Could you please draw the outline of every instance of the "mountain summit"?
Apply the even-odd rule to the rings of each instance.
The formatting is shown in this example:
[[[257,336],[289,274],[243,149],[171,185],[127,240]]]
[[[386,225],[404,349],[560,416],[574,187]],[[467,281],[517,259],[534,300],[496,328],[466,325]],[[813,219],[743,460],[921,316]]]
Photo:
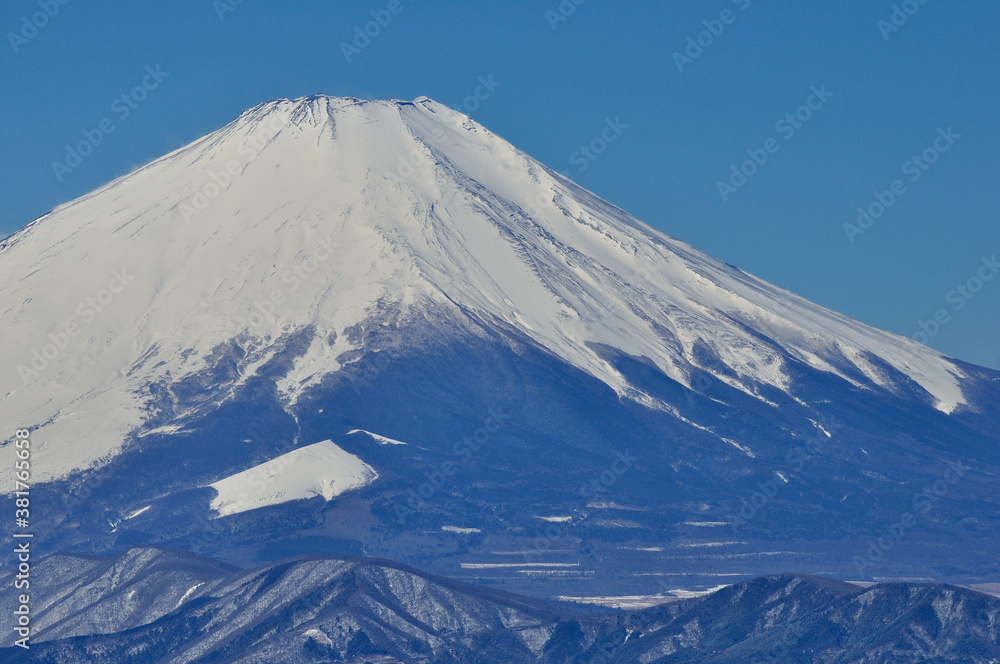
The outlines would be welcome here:
[[[744,273],[644,224],[560,176],[472,120],[425,97],[409,102],[315,96],[260,104],[220,129],[36,220],[0,244],[0,302],[8,351],[0,367],[2,420],[33,428],[35,479],[66,495],[100,484],[101,516],[83,517],[72,504],[52,508],[79,528],[58,530],[66,545],[112,549],[123,542],[168,543],[142,520],[156,516],[178,526],[172,537],[188,536],[199,518],[216,518],[223,480],[283,460],[259,475],[300,500],[275,503],[273,490],[226,498],[227,547],[238,541],[248,556],[268,556],[249,524],[290,509],[328,546],[395,556],[400,528],[418,522],[425,534],[410,552],[459,532],[560,541],[688,543],[708,525],[748,528],[762,541],[824,531],[843,545],[844,565],[866,533],[880,534],[883,510],[906,509],[910,495],[939,478],[946,463],[972,458],[978,464],[953,491],[980,518],[990,514],[986,478],[997,468],[998,374],[953,360],[913,341],[866,326]],[[353,479],[337,489],[339,460],[352,457]],[[769,547],[726,536],[712,541],[749,546],[750,554]],[[336,479],[318,482],[304,457]],[[756,491],[770,504],[744,508]],[[2,463],[13,463],[13,445],[4,445]],[[570,561],[571,571],[601,562]]]

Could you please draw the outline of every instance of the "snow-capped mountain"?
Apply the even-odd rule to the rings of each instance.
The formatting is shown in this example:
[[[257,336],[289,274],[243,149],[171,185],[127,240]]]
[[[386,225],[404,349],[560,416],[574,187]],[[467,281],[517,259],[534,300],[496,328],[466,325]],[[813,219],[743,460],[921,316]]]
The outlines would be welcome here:
[[[31,661],[44,663],[203,662],[312,664],[316,662],[457,662],[504,663],[605,662],[609,664],[696,662],[711,664],[764,661],[865,662],[869,664],[936,662],[991,664],[1000,656],[1000,599],[964,588],[918,583],[882,584],[867,588],[821,578],[788,575],[764,577],[735,584],[709,595],[638,611],[596,613],[439,578],[388,561],[309,556],[244,571],[179,551],[135,548],[112,560],[57,554],[39,564],[40,593],[49,600],[36,615]],[[7,629],[0,645],[0,662],[26,661]]]
[[[0,420],[32,428],[34,479],[101,505],[101,517],[80,517],[80,533],[103,528],[105,549],[122,537],[161,541],[142,519],[165,519],[187,534],[194,503],[211,515],[254,520],[231,494],[255,469],[326,440],[324,462],[294,462],[262,505],[326,514],[323,536],[378,550],[388,528],[419,521],[439,539],[456,532],[535,534],[541,504],[571,516],[548,539],[607,540],[590,527],[639,541],[690,539],[700,522],[805,531],[821,525],[845,546],[882,527],[875,515],[900,503],[961,459],[978,461],[951,494],[969,503],[981,535],[997,460],[998,374],[952,360],[913,341],[866,326],[746,274],[644,224],[558,175],[472,120],[425,97],[406,103],[319,96],[260,104],[224,128],[53,211],[0,243],[0,299],[6,352],[0,367]],[[348,459],[348,493],[331,490],[330,459]],[[63,505],[47,518],[65,535],[75,508]],[[762,482],[771,508],[741,509]],[[345,509],[358,518],[331,530],[329,515]],[[13,464],[13,445],[4,445],[0,463]],[[725,546],[747,543],[727,531]],[[627,503],[641,516],[612,512]],[[581,502],[579,486],[596,486]]]
[[[690,388],[699,369],[766,404],[762,385],[796,396],[788,357],[856,384],[895,389],[900,375],[913,381],[935,407],[947,413],[967,403],[961,385],[966,373],[938,353],[907,339],[866,327],[740,272],[633,219],[576,187],[466,117],[426,98],[410,103],[315,97],[259,105],[228,126],[38,220],[6,242],[2,254],[2,305],[8,349],[21,350],[2,365],[3,419],[40,426],[35,461],[43,479],[62,477],[75,468],[86,468],[119,449],[148,419],[147,387],[168,377],[174,383],[205,368],[216,347],[241,338],[254,360],[239,370],[247,378],[273,354],[283,333],[312,325],[321,330],[279,383],[288,402],[343,365],[345,355],[361,349],[344,332],[388,310],[402,321],[436,310],[456,309],[517,331],[556,356],[649,408],[674,409],[634,385],[594,348],[603,345],[651,362],[664,375]],[[49,361],[44,346],[58,346],[72,323],[80,331]]]

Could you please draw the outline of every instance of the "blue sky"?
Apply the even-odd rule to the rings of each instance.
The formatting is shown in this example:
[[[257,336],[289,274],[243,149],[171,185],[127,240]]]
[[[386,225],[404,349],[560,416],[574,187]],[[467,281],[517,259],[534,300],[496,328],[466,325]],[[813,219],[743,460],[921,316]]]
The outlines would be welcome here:
[[[370,98],[413,98],[423,94],[464,111],[532,155],[643,220],[732,264],[870,324],[922,340],[951,356],[994,367],[1000,366],[1000,279],[984,263],[1000,252],[1000,133],[998,129],[1000,4],[990,0],[949,3],[942,0],[847,0],[835,3],[766,3],[761,0],[690,2],[520,0],[512,3],[409,0],[273,3],[256,0],[178,0],[168,3],[86,3],[79,0],[9,0],[0,17],[4,105],[0,109],[0,234],[11,233],[53,207],[222,126],[259,101],[319,93]],[[76,167],[56,174],[52,167],[88,131],[102,140]],[[342,46],[373,20],[372,11],[387,24],[348,61]],[[591,161],[581,149],[599,137],[608,120],[621,126],[620,136]],[[864,207],[876,214],[860,233],[844,231]]]

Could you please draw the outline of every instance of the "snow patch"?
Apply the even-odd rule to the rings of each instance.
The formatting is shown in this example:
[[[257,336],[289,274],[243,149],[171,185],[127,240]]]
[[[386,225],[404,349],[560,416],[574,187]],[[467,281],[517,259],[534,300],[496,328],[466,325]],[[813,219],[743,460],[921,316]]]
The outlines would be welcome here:
[[[359,458],[341,449],[329,439],[318,443],[297,449],[256,466],[230,476],[209,485],[218,492],[210,507],[221,517],[297,500],[321,496],[328,501],[345,492],[371,484],[379,476],[374,469]]]
[[[730,524],[730,522],[708,521],[690,521],[688,522],[684,522],[682,525],[697,527],[718,527],[725,526]]]
[[[318,642],[332,648],[334,644],[327,634],[316,628],[306,630],[302,634],[303,637],[315,639]]]
[[[346,433],[349,435],[360,433],[366,434],[377,442],[382,445],[408,445],[408,443],[397,440],[376,434],[366,430],[360,429],[354,429]]]
[[[688,599],[700,597],[716,592],[724,588],[728,587],[728,583],[703,590],[693,590],[679,589],[668,591],[671,596],[678,599]]]
[[[460,534],[469,534],[480,533],[482,529],[476,528],[469,528],[453,526],[442,526],[441,529],[442,531]]]
[[[674,596],[652,595],[618,596],[568,596],[560,595],[553,598],[558,601],[592,605],[624,610],[641,610],[676,600]]]
[[[135,511],[125,517],[125,521],[136,517],[142,514],[151,508],[151,504],[150,506],[146,506]]]
[[[524,563],[461,563],[461,569],[490,569],[513,568],[578,568],[580,563],[556,563],[534,562],[526,562]]]
[[[180,598],[175,608],[179,608],[187,599],[190,596],[200,587],[205,583],[201,582],[191,587],[186,591],[184,595]]]

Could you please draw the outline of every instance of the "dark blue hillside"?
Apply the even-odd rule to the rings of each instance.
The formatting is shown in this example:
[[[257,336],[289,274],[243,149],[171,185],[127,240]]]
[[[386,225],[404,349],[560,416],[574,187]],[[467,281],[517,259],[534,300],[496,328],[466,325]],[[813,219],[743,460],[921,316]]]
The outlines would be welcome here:
[[[322,331],[309,329],[287,338],[284,352],[255,377],[234,386],[244,350],[238,343],[218,350],[212,370],[158,394],[157,408],[185,426],[178,433],[145,435],[109,465],[42,489],[45,534],[54,549],[105,553],[140,544],[170,544],[245,563],[308,553],[379,555],[454,576],[483,578],[518,590],[551,595],[557,578],[565,593],[659,592],[662,583],[715,585],[711,573],[748,574],[789,568],[850,578],[877,578],[899,574],[959,579],[1000,574],[993,549],[1000,531],[1000,501],[995,490],[1000,464],[998,412],[944,414],[930,407],[920,388],[900,381],[903,399],[880,388],[863,389],[789,359],[795,394],[815,396],[801,403],[761,384],[758,400],[715,379],[697,378],[691,391],[640,359],[601,347],[602,356],[635,386],[668,406],[658,411],[618,397],[608,386],[552,356],[508,329],[467,320],[427,320],[402,328],[377,324],[351,331],[365,342],[365,354],[303,395],[289,413],[274,382]],[[211,489],[197,488],[301,446],[329,438],[378,470],[376,483],[332,500],[301,501],[210,520]],[[910,511],[915,518],[884,556],[867,556],[868,538],[877,538]],[[980,403],[999,399],[996,373],[978,369]],[[559,573],[525,574],[523,565],[548,561],[568,566]],[[384,446],[352,429],[362,429],[408,443]],[[520,556],[498,558],[493,551],[522,551]],[[538,519],[560,515],[573,517],[565,523]],[[130,520],[123,517],[149,504],[150,509]],[[649,572],[682,575],[667,582]],[[458,535],[441,527],[479,529]],[[512,567],[467,567],[507,561]]]

